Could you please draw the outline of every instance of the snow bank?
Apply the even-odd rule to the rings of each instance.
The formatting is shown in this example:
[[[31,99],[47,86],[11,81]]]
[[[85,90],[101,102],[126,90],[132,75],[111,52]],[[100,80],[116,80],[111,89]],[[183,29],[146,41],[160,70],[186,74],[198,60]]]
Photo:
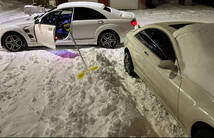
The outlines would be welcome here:
[[[6,60],[10,64],[1,69],[0,78],[1,76],[0,85],[0,136],[74,136],[128,136],[133,135],[146,136],[150,135],[157,136],[151,129],[148,122],[144,119],[135,107],[135,102],[125,95],[123,94],[131,91],[126,88],[122,82],[123,78],[117,74],[114,66],[117,61],[110,62],[105,55],[93,48],[82,53],[91,67],[96,65],[100,67],[97,71],[93,71],[88,74],[81,81],[77,77],[78,73],[83,72],[84,67],[81,61],[80,57],[68,58],[60,57],[56,55],[51,51],[30,51],[12,54],[14,56],[9,56],[7,52],[0,52],[0,64],[4,64]],[[145,124],[139,124],[142,130],[133,134],[134,126],[136,121],[142,122]],[[76,51],[69,51],[74,53]]]
[[[135,103],[136,107],[141,114],[142,115],[152,124],[152,127],[159,136],[164,137],[181,137],[185,136],[185,134],[182,129],[181,127],[171,114],[169,114],[162,103],[160,103],[159,99],[155,96],[153,91],[145,85],[145,83],[140,79],[136,79],[129,76],[124,70],[124,65],[123,61],[124,57],[124,48],[120,48],[122,49],[114,50],[106,50],[102,49],[98,50],[100,54],[101,53],[105,53],[106,57],[112,62],[116,63],[114,67],[117,73],[121,78],[122,83],[128,91],[123,92],[123,94],[130,98]],[[151,127],[150,130],[152,130]]]
[[[10,0],[9,2],[5,0],[0,0],[0,10],[10,10],[20,8],[18,9],[23,10],[25,4],[31,2],[33,1],[31,1],[27,2],[27,0],[23,1],[24,0],[20,1],[22,0]]]
[[[0,124],[1,136],[91,136],[159,136],[183,136],[183,133],[176,121],[167,112],[151,92],[145,86],[141,80],[132,78],[125,73],[123,67],[123,48],[112,50],[90,48],[83,50],[83,55],[90,67],[99,66],[98,71],[93,71],[88,74],[81,81],[76,76],[85,69],[79,56],[70,58],[56,55],[54,51],[30,51],[18,53],[8,53],[14,56],[9,56],[7,52],[0,52],[0,63],[4,64],[6,60],[8,64],[4,69],[2,66],[0,85],[0,117],[1,119]],[[148,122],[144,117],[148,119],[152,122],[152,126]],[[66,50],[75,53],[77,51]],[[152,127],[159,133],[153,131]]]
[[[143,25],[155,23],[160,22],[180,21],[187,21],[200,22],[213,23],[214,21],[214,9],[211,7],[203,6],[199,5],[191,6],[185,6],[174,4],[165,4],[161,5],[155,9],[151,9],[137,10],[131,11],[136,14],[137,19],[138,23],[142,26]]]
[[[0,0],[0,23],[13,19],[19,18],[24,16],[23,10],[24,8],[24,3],[17,0],[10,0],[10,2],[9,2],[5,0]]]

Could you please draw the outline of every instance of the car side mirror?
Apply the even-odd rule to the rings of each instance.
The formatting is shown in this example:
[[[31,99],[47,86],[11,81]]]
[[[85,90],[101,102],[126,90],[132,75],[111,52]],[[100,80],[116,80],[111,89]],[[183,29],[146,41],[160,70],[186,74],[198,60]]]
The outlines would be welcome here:
[[[34,17],[34,20],[38,19],[39,16],[38,15]]]
[[[159,65],[158,66],[159,68],[173,71],[173,72],[177,72],[178,71],[178,67],[176,66],[172,60],[161,60]]]
[[[40,24],[40,23],[39,19],[36,19],[35,22],[35,24]]]

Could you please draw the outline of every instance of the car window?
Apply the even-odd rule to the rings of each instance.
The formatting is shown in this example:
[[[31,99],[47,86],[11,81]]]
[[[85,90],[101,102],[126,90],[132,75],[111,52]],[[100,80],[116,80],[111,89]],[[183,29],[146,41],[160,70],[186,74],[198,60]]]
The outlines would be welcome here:
[[[145,32],[148,36],[153,41],[154,45],[156,45],[158,49],[158,51],[164,55],[164,59],[163,57],[162,60],[170,60],[174,61],[176,60],[176,56],[171,41],[167,35],[167,34],[162,31],[158,29],[146,29]]]
[[[152,40],[146,33],[145,31],[140,31],[142,32],[139,32],[136,36],[137,39],[144,45],[149,49],[162,60],[165,60],[166,58],[166,56],[164,54]]]
[[[111,11],[111,13],[112,13],[118,16],[122,16],[122,12],[116,9],[109,7]]]
[[[59,40],[66,38],[71,30],[71,21],[73,14],[73,10],[72,8],[70,9],[63,9],[59,15],[56,25],[56,35]]]
[[[61,23],[66,21],[66,22],[70,24],[73,14],[73,9],[63,9],[59,15],[58,16],[57,25],[61,24]]]
[[[102,14],[97,11],[94,10],[89,8],[75,8],[74,15],[73,21],[74,20],[93,20],[102,19],[106,19],[106,17]]]
[[[50,13],[49,13],[42,18],[41,23],[41,24],[56,25],[59,15],[61,12],[62,11],[55,11]]]
[[[73,9],[62,9],[64,10],[55,11],[48,14],[43,17],[41,21],[41,25],[42,24],[57,25],[61,23],[59,22],[69,21],[69,23],[72,18],[73,13]]]
[[[104,7],[104,10],[108,12],[111,12],[111,9],[108,7]]]
[[[61,15],[72,15],[73,11],[72,9],[64,9],[63,11],[62,9]]]

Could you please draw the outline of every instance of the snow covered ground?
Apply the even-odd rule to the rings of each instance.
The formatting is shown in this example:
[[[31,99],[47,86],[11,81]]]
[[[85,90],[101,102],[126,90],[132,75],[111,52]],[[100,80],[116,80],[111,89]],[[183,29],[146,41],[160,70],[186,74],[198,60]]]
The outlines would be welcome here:
[[[0,14],[1,20],[0,18],[0,23],[6,20],[9,21],[7,20],[18,18],[21,16],[24,16],[23,10],[24,6],[23,3],[17,0],[10,0],[9,2],[4,0],[0,0]]]
[[[93,47],[89,47],[81,48],[82,53],[89,67],[99,66],[98,70],[87,73],[83,79],[79,80],[77,76],[85,69],[77,51],[71,48],[63,47],[56,51],[48,49],[42,48],[16,53],[10,53],[1,48],[0,52],[0,136],[95,136],[182,136],[186,136],[177,121],[166,111],[164,107],[154,95],[152,91],[139,79],[131,78],[128,74],[124,72],[123,66],[124,48],[122,47],[115,49],[108,49]],[[138,20],[141,25],[162,21],[176,21],[185,20],[210,22],[214,22],[214,9],[203,6],[186,7],[174,5],[171,9],[168,5],[164,5],[156,9],[141,10],[133,11],[136,15]],[[19,8],[12,11],[6,12],[0,6],[0,22],[19,16],[23,16],[23,12]]]
[[[84,67],[79,57],[66,59],[56,56],[54,51],[43,50],[41,51],[29,51],[29,53],[9,54],[6,52],[1,52],[1,61],[8,61],[7,63],[3,63],[4,67],[1,70],[0,91],[0,104],[1,110],[0,119],[1,136],[124,136],[126,133],[126,127],[132,126],[132,122],[142,118],[140,114],[136,109],[135,105],[131,99],[122,94],[128,91],[120,81],[119,77],[114,67],[114,62],[112,63],[108,60],[106,56],[100,53],[96,53],[96,49],[90,49],[82,54],[89,59],[91,67],[97,65],[101,68],[96,71],[86,75],[85,79],[79,80],[77,76],[79,72],[83,71]],[[71,50],[69,51],[75,53],[75,51]]]
[[[213,23],[214,21],[214,8],[201,5],[189,6],[185,6],[174,4],[163,4],[165,5],[160,5],[159,7],[155,9],[139,10],[133,11],[136,15],[137,18],[140,25],[144,25],[159,22],[180,21],[189,21],[200,22]]]

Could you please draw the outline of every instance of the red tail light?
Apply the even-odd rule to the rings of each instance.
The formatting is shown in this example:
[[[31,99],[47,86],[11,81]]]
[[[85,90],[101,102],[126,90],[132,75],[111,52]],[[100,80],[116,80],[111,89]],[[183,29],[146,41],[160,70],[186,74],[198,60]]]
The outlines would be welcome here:
[[[58,36],[55,36],[55,40],[58,40],[59,39]]]
[[[135,20],[137,19],[133,19],[131,22],[131,23],[134,27],[138,25],[137,21]]]

